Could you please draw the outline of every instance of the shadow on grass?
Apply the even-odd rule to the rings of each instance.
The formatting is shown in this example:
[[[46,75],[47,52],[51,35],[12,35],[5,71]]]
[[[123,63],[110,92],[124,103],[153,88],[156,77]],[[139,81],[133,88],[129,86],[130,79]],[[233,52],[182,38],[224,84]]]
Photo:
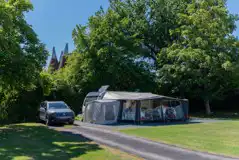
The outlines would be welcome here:
[[[79,135],[74,135],[70,133],[66,132],[62,133],[52,130],[50,130],[44,126],[38,125],[29,125],[23,124],[25,125],[11,125],[6,127],[0,128],[0,160],[24,159],[31,159],[42,160],[40,159],[54,160],[56,159],[65,160],[73,158],[77,158],[87,153],[88,152],[92,152],[97,151],[102,149],[90,140]]]

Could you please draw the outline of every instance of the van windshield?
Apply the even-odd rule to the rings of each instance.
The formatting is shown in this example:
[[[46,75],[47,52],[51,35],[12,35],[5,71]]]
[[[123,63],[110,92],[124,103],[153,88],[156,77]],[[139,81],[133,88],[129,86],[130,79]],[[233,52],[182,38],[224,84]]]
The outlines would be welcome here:
[[[66,104],[62,103],[49,103],[49,109],[67,109],[68,108]]]
[[[94,96],[96,97],[86,97],[84,104],[85,105],[90,102],[96,100],[97,100],[98,97]]]

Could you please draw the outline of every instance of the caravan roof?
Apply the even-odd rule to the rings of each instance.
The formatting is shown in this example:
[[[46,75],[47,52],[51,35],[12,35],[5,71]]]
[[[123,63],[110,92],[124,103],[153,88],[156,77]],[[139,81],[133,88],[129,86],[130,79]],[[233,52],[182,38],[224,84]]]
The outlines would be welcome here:
[[[91,92],[87,94],[87,97],[100,97],[101,94],[102,96],[98,99],[111,100],[144,100],[161,99],[173,100],[188,101],[185,99],[181,99],[169,97],[161,95],[153,94],[154,93],[139,92],[135,92],[117,91],[108,91],[104,92]]]

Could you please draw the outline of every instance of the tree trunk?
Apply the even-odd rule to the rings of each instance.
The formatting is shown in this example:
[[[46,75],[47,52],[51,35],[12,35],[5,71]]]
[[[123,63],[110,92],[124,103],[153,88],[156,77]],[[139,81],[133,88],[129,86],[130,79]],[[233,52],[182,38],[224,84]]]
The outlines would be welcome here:
[[[185,98],[185,92],[184,87],[186,86],[181,86],[180,89],[180,98],[183,99]]]
[[[209,115],[211,114],[211,110],[209,100],[205,100],[205,102],[206,114]]]
[[[55,101],[56,99],[56,93],[57,92],[53,91],[53,97]]]

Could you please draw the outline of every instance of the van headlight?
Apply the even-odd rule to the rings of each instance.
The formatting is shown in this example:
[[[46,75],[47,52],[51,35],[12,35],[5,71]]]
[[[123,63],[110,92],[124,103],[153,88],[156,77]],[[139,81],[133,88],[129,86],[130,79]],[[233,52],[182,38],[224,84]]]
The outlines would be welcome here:
[[[75,114],[72,110],[71,115],[73,117],[75,117]]]

